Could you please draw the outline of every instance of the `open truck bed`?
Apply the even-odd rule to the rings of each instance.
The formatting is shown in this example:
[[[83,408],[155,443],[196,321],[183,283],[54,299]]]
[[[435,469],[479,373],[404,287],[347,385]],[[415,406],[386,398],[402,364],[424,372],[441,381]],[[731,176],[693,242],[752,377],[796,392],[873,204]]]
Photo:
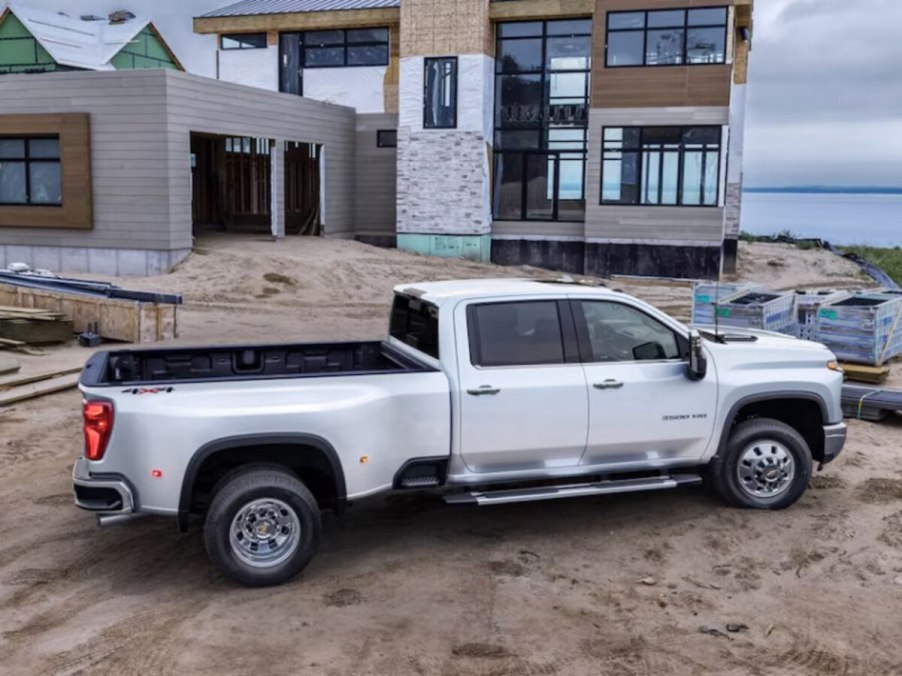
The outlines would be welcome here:
[[[182,347],[98,352],[89,359],[82,374],[81,384],[88,387],[123,385],[140,385],[203,382],[215,380],[249,380],[324,376],[398,373],[416,371],[435,371],[432,367],[400,352],[384,341],[366,342],[318,343],[301,344],[206,347]]]

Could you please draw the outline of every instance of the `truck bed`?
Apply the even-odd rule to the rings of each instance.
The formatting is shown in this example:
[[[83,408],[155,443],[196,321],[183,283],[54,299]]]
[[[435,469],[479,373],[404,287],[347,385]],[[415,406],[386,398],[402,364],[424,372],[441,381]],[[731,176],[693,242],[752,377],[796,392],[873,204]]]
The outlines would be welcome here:
[[[242,380],[396,373],[416,371],[435,371],[432,367],[400,352],[385,342],[366,342],[316,343],[277,345],[194,347],[108,351],[98,352],[89,359],[81,376],[81,384],[89,387],[106,386],[163,384],[231,380]]]

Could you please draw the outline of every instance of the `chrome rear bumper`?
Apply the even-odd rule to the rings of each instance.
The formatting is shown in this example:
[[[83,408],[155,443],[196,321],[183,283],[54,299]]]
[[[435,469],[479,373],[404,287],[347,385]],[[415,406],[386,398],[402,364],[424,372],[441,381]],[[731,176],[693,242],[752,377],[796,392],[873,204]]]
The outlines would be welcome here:
[[[136,504],[133,491],[125,479],[117,475],[91,475],[88,466],[88,461],[82,457],[77,460],[73,467],[72,477],[74,488],[74,498],[76,506],[89,511],[101,513],[105,515],[119,515],[130,514],[135,511]]]

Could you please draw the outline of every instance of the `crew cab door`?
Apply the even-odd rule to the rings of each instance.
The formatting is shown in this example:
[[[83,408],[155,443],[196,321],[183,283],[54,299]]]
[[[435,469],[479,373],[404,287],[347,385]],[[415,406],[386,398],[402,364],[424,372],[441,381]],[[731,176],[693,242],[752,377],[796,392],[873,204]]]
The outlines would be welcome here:
[[[574,300],[571,304],[588,384],[589,402],[589,430],[586,450],[581,464],[588,465],[636,463],[637,467],[659,466],[688,463],[701,457],[713,432],[717,400],[716,373],[700,381],[692,381],[686,378],[688,342],[680,332],[636,306],[613,300]]]
[[[462,460],[471,472],[485,473],[558,468],[577,466],[585,449],[588,420],[587,386],[583,369],[580,363],[570,305],[566,300],[542,298],[521,300],[476,301],[458,306],[455,313],[459,377],[459,429]]]

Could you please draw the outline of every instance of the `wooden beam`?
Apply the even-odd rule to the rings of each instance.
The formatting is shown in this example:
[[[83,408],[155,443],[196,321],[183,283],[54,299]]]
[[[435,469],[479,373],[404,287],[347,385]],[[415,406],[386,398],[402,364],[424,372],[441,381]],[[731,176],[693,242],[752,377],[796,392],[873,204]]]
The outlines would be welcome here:
[[[585,17],[592,16],[595,10],[595,0],[508,0],[504,2],[490,2],[489,18],[494,21],[502,21],[528,19],[540,19],[566,17]]]
[[[72,374],[41,381],[33,384],[15,388],[8,391],[0,396],[0,406],[4,406],[35,398],[49,394],[74,388],[78,385],[80,374]]]
[[[152,22],[148,24],[148,26],[154,36],[159,42],[170,58],[180,71],[185,71],[184,67],[178,58],[169,46],[168,44]]]
[[[392,26],[400,23],[400,8],[378,8],[376,9],[305,12],[240,16],[212,17],[198,17],[193,20],[193,31],[199,34],[281,31],[300,31],[318,29],[331,29],[380,26]]]
[[[16,376],[4,379],[0,379],[0,390],[8,390],[11,388],[35,383],[59,377],[80,374],[84,367],[74,367],[56,371],[34,374],[27,376]]]

